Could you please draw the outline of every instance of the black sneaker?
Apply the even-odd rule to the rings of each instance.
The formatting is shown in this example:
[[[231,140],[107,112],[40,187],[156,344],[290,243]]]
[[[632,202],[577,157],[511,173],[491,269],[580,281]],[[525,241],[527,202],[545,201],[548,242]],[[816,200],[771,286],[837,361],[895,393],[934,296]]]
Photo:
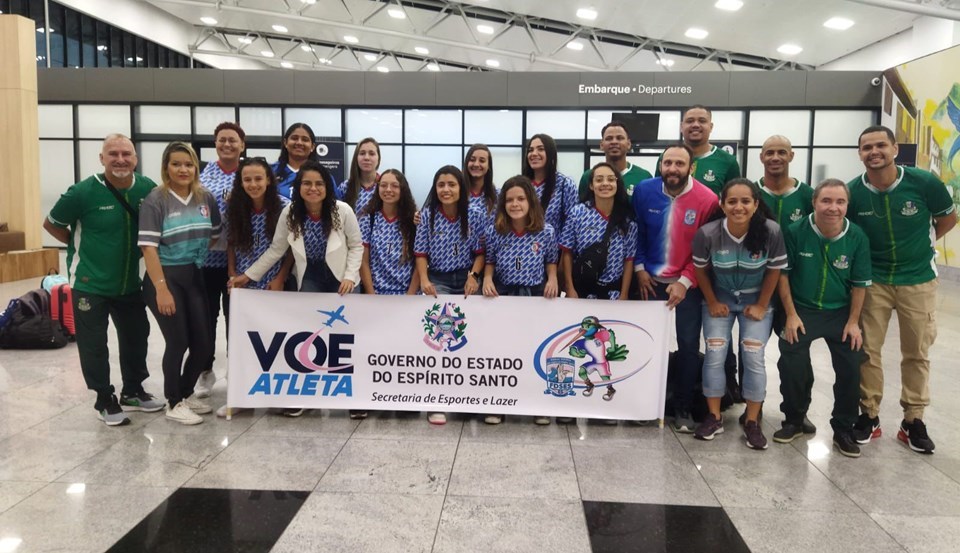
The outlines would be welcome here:
[[[803,434],[815,434],[817,430],[816,426],[805,416],[804,417],[801,426]]]
[[[833,437],[833,443],[842,455],[853,458],[857,458],[861,456],[861,450],[850,431],[835,431]]]
[[[802,425],[798,425],[783,421],[780,429],[773,434],[773,441],[784,444],[790,443],[803,435]]]
[[[854,440],[859,444],[867,444],[873,439],[879,438],[882,434],[879,417],[871,418],[866,413],[862,413],[854,426],[853,433]]]
[[[105,406],[97,411],[98,417],[101,420],[108,426],[123,426],[129,424],[130,420],[124,413],[117,400],[116,396],[111,395]]]
[[[928,435],[925,425],[922,420],[918,418],[911,423],[907,423],[904,419],[902,422],[897,436],[899,440],[905,443],[914,451],[925,454],[932,454],[935,448],[934,444]]]

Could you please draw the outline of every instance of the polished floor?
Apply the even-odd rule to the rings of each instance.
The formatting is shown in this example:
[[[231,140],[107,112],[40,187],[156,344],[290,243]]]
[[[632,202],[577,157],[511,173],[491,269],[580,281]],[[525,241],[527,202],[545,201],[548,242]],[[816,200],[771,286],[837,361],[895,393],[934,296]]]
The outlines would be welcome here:
[[[422,415],[385,415],[354,422],[341,412],[316,412],[291,420],[260,410],[244,412],[228,422],[208,415],[204,424],[185,428],[157,414],[131,414],[131,425],[109,429],[95,418],[92,395],[85,390],[74,345],[55,351],[0,351],[0,553],[51,552],[472,552],[804,552],[956,552],[960,541],[960,350],[960,283],[943,281],[938,312],[939,337],[932,351],[932,406],[924,417],[938,450],[929,457],[911,452],[894,438],[900,417],[896,322],[887,345],[887,395],[881,414],[885,436],[864,448],[861,459],[844,458],[831,447],[829,425],[833,379],[825,347],[813,348],[817,380],[810,417],[821,432],[759,453],[746,448],[736,423],[743,406],[728,410],[723,434],[710,443],[654,426],[605,425],[580,421],[575,425],[536,427],[527,419],[509,419],[499,427],[455,415],[445,427],[429,426]],[[764,428],[769,439],[780,421],[775,345],[768,349],[768,398]],[[151,337],[149,391],[160,396],[162,339],[157,330]],[[0,285],[0,303],[35,286],[36,280]],[[225,382],[214,387],[214,407],[225,401]],[[222,339],[216,373],[224,374]]]

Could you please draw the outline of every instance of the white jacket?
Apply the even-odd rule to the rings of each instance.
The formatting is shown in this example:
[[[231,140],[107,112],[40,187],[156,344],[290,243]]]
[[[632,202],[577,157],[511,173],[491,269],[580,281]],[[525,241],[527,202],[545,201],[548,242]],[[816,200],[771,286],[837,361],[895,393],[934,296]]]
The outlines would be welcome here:
[[[359,285],[359,269],[361,265],[363,250],[361,235],[356,216],[351,208],[345,202],[337,201],[336,205],[341,223],[341,229],[332,229],[328,237],[325,259],[334,276],[340,281],[348,279]],[[270,268],[281,259],[289,248],[293,251],[298,288],[301,286],[307,263],[303,234],[295,239],[286,223],[290,205],[281,211],[271,245],[244,274],[253,280],[259,281]]]

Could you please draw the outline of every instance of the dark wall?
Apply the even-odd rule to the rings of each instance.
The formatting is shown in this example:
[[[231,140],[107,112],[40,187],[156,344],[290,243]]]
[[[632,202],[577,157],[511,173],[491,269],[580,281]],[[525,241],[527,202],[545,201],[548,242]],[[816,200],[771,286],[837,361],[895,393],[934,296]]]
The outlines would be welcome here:
[[[881,99],[880,88],[870,84],[876,72],[821,71],[642,73],[567,72],[397,73],[271,70],[89,69],[42,69],[38,71],[40,102],[91,102],[217,104],[249,104],[335,106],[369,105],[459,107],[625,107],[676,108],[700,102],[713,108],[734,107],[791,107],[878,108]],[[593,86],[618,87],[618,93],[602,89],[595,93],[583,92]],[[636,91],[641,87],[662,87],[653,94]]]

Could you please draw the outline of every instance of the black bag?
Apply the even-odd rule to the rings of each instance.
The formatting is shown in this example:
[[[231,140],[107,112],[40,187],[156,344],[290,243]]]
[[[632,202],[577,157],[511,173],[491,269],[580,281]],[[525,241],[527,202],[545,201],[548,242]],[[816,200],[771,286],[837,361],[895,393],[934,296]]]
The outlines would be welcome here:
[[[600,284],[599,280],[606,268],[610,240],[617,227],[608,223],[606,230],[600,241],[587,247],[574,260],[571,275],[575,289],[580,297],[585,297],[593,295],[599,298],[604,298],[609,290],[621,288],[619,283],[613,283],[606,285]]]
[[[0,348],[13,349],[58,349],[66,346],[69,340],[68,335],[59,322],[52,319],[50,315],[50,294],[42,289],[30,291],[14,302],[10,302],[7,309],[0,318],[6,321],[0,330]]]

